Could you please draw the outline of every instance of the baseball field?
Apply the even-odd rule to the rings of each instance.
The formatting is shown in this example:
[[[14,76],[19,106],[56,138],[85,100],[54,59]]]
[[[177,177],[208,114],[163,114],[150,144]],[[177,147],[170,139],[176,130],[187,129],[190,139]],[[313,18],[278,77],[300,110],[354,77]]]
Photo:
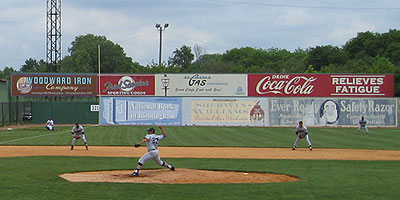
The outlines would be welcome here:
[[[386,128],[370,128],[370,133],[356,134],[356,128],[310,128],[310,138],[313,144],[314,151],[308,150],[306,141],[301,141],[296,151],[290,150],[296,137],[293,128],[220,127],[165,127],[168,137],[160,143],[160,154],[162,159],[176,167],[176,172],[163,169],[151,161],[145,164],[140,177],[128,177],[136,167],[138,158],[146,152],[146,147],[133,148],[133,144],[141,140],[146,133],[146,127],[122,126],[84,126],[89,145],[89,151],[84,150],[81,139],[73,151],[68,150],[71,143],[71,126],[57,126],[55,131],[48,131],[41,127],[19,128],[0,130],[0,199],[297,199],[397,199],[400,195],[400,135],[398,129]],[[65,177],[76,177],[73,181]]]

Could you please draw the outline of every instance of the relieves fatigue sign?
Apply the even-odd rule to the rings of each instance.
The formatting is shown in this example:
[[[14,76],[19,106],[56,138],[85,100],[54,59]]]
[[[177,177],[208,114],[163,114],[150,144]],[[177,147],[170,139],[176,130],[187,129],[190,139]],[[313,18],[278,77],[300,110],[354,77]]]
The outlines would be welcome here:
[[[154,87],[155,87],[154,80],[154,75],[124,75],[102,74],[100,78],[100,92],[101,96],[152,96],[155,94]]]
[[[217,97],[222,96],[247,96],[247,74],[156,74],[156,96],[213,96]]]
[[[356,74],[248,74],[248,92],[249,96],[262,96],[279,97],[290,96],[294,97],[298,96],[305,97],[392,97],[394,94],[394,75],[390,75],[366,74],[362,75]]]
[[[96,74],[73,74],[31,73],[25,73],[23,74],[12,74],[11,82],[13,83],[11,88],[13,96],[97,96],[97,78]]]

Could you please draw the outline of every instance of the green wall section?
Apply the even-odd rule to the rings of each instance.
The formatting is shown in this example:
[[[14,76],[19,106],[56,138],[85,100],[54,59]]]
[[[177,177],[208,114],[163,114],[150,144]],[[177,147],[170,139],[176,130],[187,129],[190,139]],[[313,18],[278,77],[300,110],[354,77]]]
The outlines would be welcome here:
[[[72,124],[77,121],[84,124],[97,124],[98,120],[98,112],[90,112],[90,105],[98,105],[98,102],[32,102],[32,123],[37,124],[45,123],[50,117],[54,120],[56,124]]]
[[[9,96],[9,91],[10,87],[8,86],[8,82],[4,80],[0,80],[0,102],[8,102],[9,100],[10,94]]]

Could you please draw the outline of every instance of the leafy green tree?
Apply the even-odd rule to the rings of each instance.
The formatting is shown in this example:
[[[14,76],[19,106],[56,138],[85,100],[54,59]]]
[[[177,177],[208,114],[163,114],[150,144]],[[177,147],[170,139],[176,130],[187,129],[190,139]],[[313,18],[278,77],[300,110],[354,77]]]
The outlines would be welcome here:
[[[320,71],[321,67],[326,66],[330,64],[335,64],[339,65],[344,64],[347,62],[347,58],[346,54],[344,50],[340,48],[335,46],[328,45],[326,46],[319,46],[313,47],[308,50],[308,53],[307,64],[313,66],[315,70]]]
[[[281,64],[279,73],[301,73],[305,71],[307,67],[307,64],[306,64],[308,56],[308,52],[304,50],[299,48],[300,49],[297,49],[288,56]]]
[[[193,64],[189,70],[190,72],[195,73],[226,73],[230,70],[228,64],[222,61],[222,55],[220,54],[204,54],[206,55],[201,55]]]
[[[385,45],[384,48],[384,52],[378,55],[388,58],[393,64],[398,65],[400,65],[400,31],[398,30],[389,30],[389,31],[390,32],[384,33],[381,35],[382,39],[381,39],[383,44]]]
[[[180,49],[176,49],[173,53],[172,57],[169,58],[168,62],[168,66],[171,67],[179,67],[184,69],[185,70],[189,69],[191,65],[194,58],[194,56],[191,51],[191,48],[185,45],[183,45]]]
[[[20,70],[22,72],[45,72],[49,71],[47,69],[48,66],[44,60],[42,59],[38,61],[36,59],[30,58],[27,61],[26,59],[24,66],[23,64]]]
[[[369,73],[393,73],[393,75],[396,71],[396,67],[391,63],[389,59],[384,57],[378,56],[377,56],[374,61],[374,62],[370,68]]]
[[[123,48],[117,44],[115,44],[104,36],[96,36],[92,34],[77,36],[74,41],[70,44],[72,45],[68,50],[71,55],[65,57],[61,62],[61,68],[60,72],[69,72],[98,73],[98,45],[100,45],[101,71],[103,73],[129,73],[136,72],[140,71],[141,66],[137,63],[133,63],[132,59],[126,56]]]
[[[350,39],[344,46],[344,50],[347,52],[350,59],[369,57],[374,57],[376,56],[378,52],[382,52],[381,47],[382,49],[382,43],[380,43],[381,41],[377,38],[381,37],[379,33],[373,33],[369,31],[365,32],[357,33],[357,37]]]
[[[232,66],[232,70],[229,72],[254,73],[279,72],[281,71],[282,64],[287,61],[290,56],[290,52],[286,50],[276,49],[278,48],[272,48],[267,50],[261,49],[255,49],[251,47],[246,47],[238,49],[236,48],[228,51],[222,55],[222,61]]]
[[[312,65],[309,65],[305,71],[304,73],[318,73],[318,71],[316,71]]]
[[[3,71],[0,70],[0,79],[10,80],[11,78],[11,74],[18,71],[16,71],[16,70],[10,67],[5,67]]]

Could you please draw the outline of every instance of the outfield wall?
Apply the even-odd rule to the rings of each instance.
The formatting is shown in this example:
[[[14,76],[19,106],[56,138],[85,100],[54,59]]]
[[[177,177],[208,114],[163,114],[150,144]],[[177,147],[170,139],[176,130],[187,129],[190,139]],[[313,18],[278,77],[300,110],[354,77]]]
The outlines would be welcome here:
[[[235,98],[229,97],[215,97],[217,98],[206,97],[102,97],[100,104],[100,124],[107,125],[153,125],[188,126],[194,125],[207,126],[295,126],[299,120],[303,120],[307,126],[358,126],[358,122],[363,115],[367,121],[369,126],[384,127],[398,127],[398,102],[396,98],[370,98],[366,99],[356,98],[268,98],[262,97],[258,98],[242,97]]]

